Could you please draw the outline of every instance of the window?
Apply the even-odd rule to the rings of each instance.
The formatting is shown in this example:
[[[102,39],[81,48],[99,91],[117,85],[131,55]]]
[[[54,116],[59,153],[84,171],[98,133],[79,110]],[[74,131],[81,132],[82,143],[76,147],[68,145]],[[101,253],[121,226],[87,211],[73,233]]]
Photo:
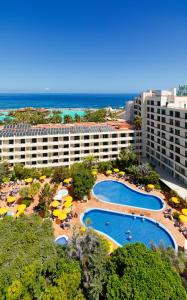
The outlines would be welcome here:
[[[80,144],[74,144],[75,149],[76,148],[79,148],[80,146]]]
[[[84,153],[87,154],[91,151],[88,150],[84,150]]]
[[[53,155],[54,156],[58,156],[58,152],[54,152]]]
[[[36,161],[32,161],[32,165],[36,165]]]
[[[104,138],[108,138],[108,134],[104,134],[103,137]]]
[[[21,159],[25,159],[25,155],[21,155]]]
[[[48,142],[48,138],[43,138],[43,142]]]
[[[69,137],[67,136],[62,139],[65,141],[69,141]]]
[[[80,136],[74,136],[74,140],[80,140]]]
[[[112,141],[112,145],[116,145],[117,143],[117,141]]]
[[[36,138],[32,138],[32,143],[36,143],[37,141],[37,139]]]
[[[21,147],[20,151],[21,149],[21,151],[25,151],[25,147]]]
[[[98,139],[99,137],[99,135],[94,135],[94,139]]]
[[[74,154],[76,155],[80,154],[80,151],[75,151]]]
[[[58,149],[58,145],[53,145],[53,149]]]
[[[9,140],[9,144],[14,144],[14,140],[10,139],[12,140]]]
[[[180,118],[180,112],[175,112],[175,116],[176,118]]]
[[[103,145],[108,145],[108,142],[103,142]]]
[[[89,143],[85,143],[84,146],[85,147],[89,147]]]
[[[69,148],[69,144],[65,144],[64,147],[65,148]]]
[[[89,139],[89,135],[85,135],[84,138],[84,140],[88,140]]]
[[[43,157],[47,157],[49,155],[47,153],[43,153]]]
[[[94,149],[94,153],[98,153],[99,151],[99,149]]]
[[[53,137],[53,141],[58,141],[58,137]]]
[[[32,150],[35,151],[38,149],[34,146],[33,148],[32,146]]]
[[[69,153],[70,152],[66,151],[62,154],[64,155],[68,155]]]
[[[58,159],[55,159],[51,162],[55,163],[58,163]]]
[[[69,162],[69,159],[68,158],[64,158],[63,161],[65,162]]]
[[[180,157],[176,155],[175,157],[175,161],[179,163],[180,163]]]
[[[117,134],[112,134],[112,138],[116,138],[117,136]]]
[[[22,144],[25,143],[25,139],[21,139],[21,142]]]
[[[32,154],[32,158],[36,158],[37,155],[36,154]]]
[[[41,163],[46,164],[49,162],[47,160],[42,160],[44,161]]]
[[[93,144],[95,145],[93,146],[99,146],[99,143],[97,142]]]
[[[48,146],[43,146],[43,150],[47,150],[48,148]]]
[[[10,148],[9,151],[9,152],[13,152],[14,150],[14,148]]]
[[[125,133],[121,133],[121,137],[126,137],[126,134]]]
[[[9,160],[13,160],[13,156],[9,156]]]

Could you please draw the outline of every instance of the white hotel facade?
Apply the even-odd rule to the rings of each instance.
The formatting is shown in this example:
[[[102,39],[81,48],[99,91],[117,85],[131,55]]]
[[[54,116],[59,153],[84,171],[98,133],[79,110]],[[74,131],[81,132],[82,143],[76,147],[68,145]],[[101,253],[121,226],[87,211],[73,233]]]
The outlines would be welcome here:
[[[132,114],[142,116],[142,157],[147,159],[154,164],[160,166],[161,169],[166,171],[175,178],[179,180],[184,184],[187,185],[187,92],[183,87],[177,91],[176,89],[169,91],[165,91],[151,90],[143,93],[135,99],[133,104],[134,110]]]
[[[135,144],[136,140],[135,133],[132,126],[124,121],[120,122],[92,123],[82,123],[70,125],[53,124],[33,126],[27,124],[9,125],[0,127],[0,159],[8,162],[12,165],[19,163],[21,163],[27,167],[44,167],[69,166],[74,163],[82,161],[87,155],[93,155],[99,159],[99,161],[105,161],[115,159],[119,156],[120,151],[125,148]]]

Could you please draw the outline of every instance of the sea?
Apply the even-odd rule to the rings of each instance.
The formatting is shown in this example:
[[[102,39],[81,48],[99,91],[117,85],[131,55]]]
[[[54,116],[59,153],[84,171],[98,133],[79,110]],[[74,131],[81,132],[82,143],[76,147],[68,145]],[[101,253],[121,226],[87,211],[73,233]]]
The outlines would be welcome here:
[[[95,109],[107,107],[111,107],[116,109],[120,108],[124,108],[127,101],[132,100],[138,95],[134,93],[130,94],[79,94],[45,93],[31,93],[27,94],[23,93],[18,93],[12,94],[6,93],[0,93],[0,110],[5,110],[16,109],[26,107],[42,108],[61,109],[83,109],[90,108]]]

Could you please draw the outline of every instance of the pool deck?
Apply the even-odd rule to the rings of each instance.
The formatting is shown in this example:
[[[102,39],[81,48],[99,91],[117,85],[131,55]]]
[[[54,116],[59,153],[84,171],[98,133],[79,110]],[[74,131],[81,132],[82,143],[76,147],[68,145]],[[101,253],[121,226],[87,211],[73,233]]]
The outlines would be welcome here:
[[[145,217],[149,217],[154,219],[166,227],[174,237],[179,247],[184,247],[185,239],[183,235],[179,232],[178,228],[174,226],[174,222],[164,217],[163,210],[170,207],[166,202],[166,207],[161,211],[151,211],[139,208],[134,208],[126,206],[123,206],[102,202],[98,200],[91,194],[90,199],[86,202],[73,202],[73,212],[78,213],[78,218],[73,218],[71,221],[71,228],[63,230],[59,226],[59,225],[54,222],[54,227],[55,237],[60,235],[65,234],[69,237],[71,237],[73,227],[82,226],[80,219],[81,214],[84,213],[85,210],[95,208],[107,209],[125,213],[131,213],[133,212],[139,215],[143,213]],[[106,176],[100,173],[97,178],[97,182],[110,179],[113,180],[117,180],[125,183],[132,188],[140,192],[135,185],[131,184],[123,179],[118,179],[112,176]],[[164,200],[163,194],[158,191],[154,191],[150,193],[159,197]]]

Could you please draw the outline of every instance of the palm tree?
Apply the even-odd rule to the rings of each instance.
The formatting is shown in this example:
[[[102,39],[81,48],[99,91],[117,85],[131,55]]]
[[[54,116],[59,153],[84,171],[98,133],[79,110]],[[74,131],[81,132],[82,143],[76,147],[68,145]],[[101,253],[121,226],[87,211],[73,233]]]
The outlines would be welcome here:
[[[90,169],[96,164],[98,160],[95,156],[91,155],[90,155],[86,157],[85,157],[83,162],[88,169]]]
[[[64,124],[66,124],[73,123],[73,120],[71,116],[69,115],[64,115]]]
[[[142,117],[137,115],[134,117],[134,119],[133,124],[134,122],[135,130],[137,131],[138,141],[138,145],[140,145],[141,139],[141,135],[142,121]],[[140,165],[140,149],[138,149],[138,162]]]

